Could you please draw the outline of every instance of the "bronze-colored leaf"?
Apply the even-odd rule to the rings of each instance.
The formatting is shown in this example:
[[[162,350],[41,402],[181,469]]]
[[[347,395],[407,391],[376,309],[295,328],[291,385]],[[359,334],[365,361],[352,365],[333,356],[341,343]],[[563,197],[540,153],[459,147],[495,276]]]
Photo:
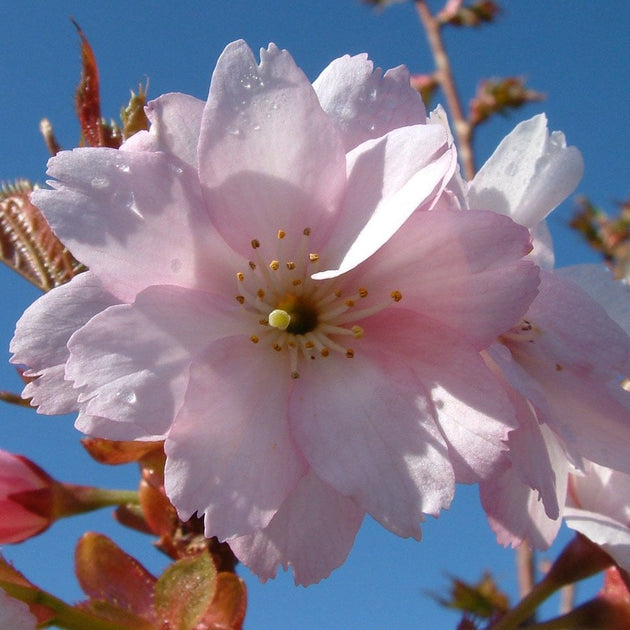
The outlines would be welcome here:
[[[137,94],[131,90],[131,96],[128,105],[122,108],[120,115],[122,126],[122,131],[123,139],[125,140],[141,130],[148,130],[149,126],[149,122],[144,109],[146,104],[147,88],[141,85],[139,85]]]
[[[106,124],[101,116],[98,67],[94,53],[87,39],[78,24],[72,20],[78,32],[81,42],[82,69],[80,82],[76,92],[75,101],[76,109],[83,137],[87,145],[91,147],[107,147],[118,148],[122,142],[120,130],[115,124]]]
[[[482,79],[478,86],[476,93],[469,106],[469,123],[474,127],[485,121],[497,113],[506,114],[512,109],[516,109],[528,103],[544,100],[545,95],[527,87],[524,79],[520,77]]]
[[[154,451],[163,452],[163,442],[135,442],[107,440],[102,438],[83,438],[81,441],[82,446],[86,449],[90,456],[98,462],[103,464],[112,465],[124,464],[138,461]]]
[[[106,536],[92,532],[86,532],[79,541],[75,554],[76,575],[83,591],[93,600],[106,602],[120,609],[137,615],[145,619],[151,619],[154,614],[153,601],[156,579],[136,560],[122,550]]]
[[[211,630],[241,630],[245,617],[247,605],[247,590],[244,582],[233,573],[221,572],[217,574],[215,594],[210,606],[203,618],[203,623]]]
[[[4,185],[0,191],[0,259],[6,264],[43,291],[47,291],[68,281],[86,268],[74,258],[54,234],[39,209],[30,202],[30,193],[35,187],[25,179],[10,185]]]

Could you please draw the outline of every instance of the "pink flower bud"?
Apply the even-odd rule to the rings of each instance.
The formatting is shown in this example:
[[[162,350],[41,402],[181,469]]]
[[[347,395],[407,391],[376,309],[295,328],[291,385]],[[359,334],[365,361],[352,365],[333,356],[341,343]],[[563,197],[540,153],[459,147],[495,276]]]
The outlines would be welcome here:
[[[31,461],[24,457],[0,450],[0,543],[14,543],[23,541],[45,530],[52,523],[52,501],[54,481],[48,474]]]

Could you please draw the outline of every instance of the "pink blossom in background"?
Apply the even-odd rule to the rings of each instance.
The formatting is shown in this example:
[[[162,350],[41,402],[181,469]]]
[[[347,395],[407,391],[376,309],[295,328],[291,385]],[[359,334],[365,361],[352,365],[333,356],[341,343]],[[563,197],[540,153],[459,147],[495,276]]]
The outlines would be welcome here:
[[[14,630],[34,630],[37,626],[37,621],[35,617],[31,612],[27,604],[9,596],[4,590],[0,589],[0,628]]]
[[[148,105],[151,131],[138,133],[119,149],[93,148],[62,152],[48,162],[51,188],[32,195],[60,239],[91,270],[41,298],[20,318],[11,347],[15,363],[26,365],[33,380],[24,391],[44,414],[78,411],[77,428],[87,434],[112,439],[166,440],[165,491],[184,520],[197,513],[205,517],[206,535],[229,541],[238,557],[264,580],[275,575],[278,566],[292,566],[297,583],[317,582],[345,560],[365,513],[399,536],[421,538],[420,522],[451,504],[455,482],[473,483],[491,477],[507,466],[505,441],[517,418],[504,387],[479,354],[521,318],[536,294],[539,277],[537,265],[525,258],[531,249],[529,231],[506,217],[483,209],[462,212],[441,202],[456,171],[456,152],[443,125],[427,124],[425,109],[404,68],[376,72],[365,55],[336,59],[311,86],[288,53],[273,46],[261,51],[260,65],[243,42],[234,42],[219,57],[206,103],[184,94],[166,94]]]
[[[19,500],[19,494],[39,495],[40,499],[39,504],[46,504],[46,494],[50,491],[53,481],[47,474],[31,461],[21,456],[10,453],[0,449],[0,544],[20,542],[40,533],[50,525],[52,519],[43,514],[27,509]]]
[[[626,287],[602,276],[604,268],[586,272],[579,266],[573,269],[553,271],[553,247],[544,219],[576,186],[583,172],[582,159],[576,148],[566,146],[564,136],[558,132],[548,133],[545,116],[537,116],[517,126],[478,173],[467,192],[470,207],[484,207],[509,216],[531,230],[535,245],[531,256],[546,269],[541,275],[540,291],[519,323],[504,333],[485,355],[487,363],[501,374],[517,414],[519,426],[508,438],[511,465],[506,471],[481,483],[481,500],[500,543],[518,545],[524,540],[536,548],[548,548],[561,525],[570,471],[584,470],[584,457],[626,473],[630,472],[630,394],[619,386],[619,378],[630,370],[629,305]]]
[[[609,469],[590,462],[585,462],[585,474],[574,474],[570,476],[569,489],[564,515],[565,521],[569,527],[581,533],[595,543],[601,546],[616,562],[623,569],[630,571],[630,475]]]

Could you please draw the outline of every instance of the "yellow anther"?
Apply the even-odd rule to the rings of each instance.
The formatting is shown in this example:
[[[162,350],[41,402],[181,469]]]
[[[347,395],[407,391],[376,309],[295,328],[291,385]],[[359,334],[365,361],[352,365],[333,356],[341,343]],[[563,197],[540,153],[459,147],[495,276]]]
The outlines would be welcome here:
[[[401,292],[397,290],[391,292],[391,298],[396,302],[398,302],[402,300],[402,296],[403,297]]]
[[[355,305],[355,301],[350,299],[349,299],[345,301],[345,305],[348,307],[352,307]]]
[[[281,309],[275,309],[269,314],[268,319],[269,325],[273,327],[277,328],[281,330],[286,330],[289,325],[291,321],[291,317],[289,313]]]
[[[260,247],[260,242],[257,240],[259,239],[254,239],[251,241],[251,245],[253,249],[256,249]]]
[[[274,342],[273,346],[272,346],[275,351],[279,352],[283,349],[282,348],[279,344],[275,343]]]
[[[292,281],[292,285],[295,286],[300,286],[302,284],[302,280],[300,279],[295,279]]]
[[[341,290],[339,289],[335,289],[334,291],[334,295],[338,298],[340,298],[342,294]]]
[[[361,298],[364,298],[368,296],[368,292],[367,289],[363,288],[359,288],[358,293]]]
[[[265,296],[265,291],[261,288],[260,287],[257,291],[257,296],[259,299],[263,299]]]
[[[285,231],[283,230],[278,230],[277,237],[279,239],[283,239],[286,235]]]
[[[316,263],[319,259],[319,255],[316,253],[309,253],[309,260],[314,263],[315,261]]]
[[[322,357],[326,357],[329,356],[329,349],[325,347],[320,350],[320,354]]]
[[[346,357],[349,358],[353,358],[354,356],[354,351],[352,348],[348,348],[346,351]]]
[[[270,269],[274,271],[278,270],[280,266],[280,265],[279,261],[275,260],[272,260],[269,264]]]
[[[305,229],[304,227],[303,233],[305,236],[309,236],[311,232],[311,228],[307,227]]]
[[[294,270],[296,267],[296,263],[292,261],[286,263],[286,266],[288,270]]]
[[[293,371],[292,373],[291,371],[291,378],[294,379],[298,379],[300,376],[298,372],[297,371]]]
[[[310,349],[314,347],[316,345],[311,341],[307,341],[304,343],[304,347],[308,349]]]
[[[253,270],[257,269],[256,268],[256,264],[253,261],[249,261],[249,267]]]
[[[257,344],[259,341],[259,337],[255,335],[251,335],[253,336],[250,336],[250,340],[254,343]]]
[[[357,339],[362,337],[364,332],[363,328],[357,325],[353,325],[351,329],[354,338],[358,338]]]
[[[242,272],[238,272],[236,275],[236,276],[239,281],[243,281],[245,277],[243,273]]]
[[[245,300],[245,297],[241,295],[237,295],[236,298],[236,299],[240,304],[244,304]]]

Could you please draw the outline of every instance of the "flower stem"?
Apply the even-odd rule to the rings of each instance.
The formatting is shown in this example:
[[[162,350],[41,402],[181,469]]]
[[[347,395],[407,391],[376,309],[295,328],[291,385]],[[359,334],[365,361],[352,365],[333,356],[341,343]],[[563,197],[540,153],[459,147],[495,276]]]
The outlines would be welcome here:
[[[491,626],[491,630],[513,630],[519,627],[522,622],[533,616],[538,606],[556,591],[560,587],[556,583],[543,579],[540,583],[536,584],[528,594],[513,608],[509,611],[497,622]]]
[[[475,164],[472,146],[472,136],[473,128],[469,121],[464,116],[453,75],[451,71],[450,62],[443,43],[439,23],[432,14],[425,0],[414,0],[415,8],[426,33],[429,44],[437,68],[436,77],[445,95],[452,118],[463,169],[466,179],[470,181],[475,175]]]
[[[10,582],[0,581],[0,587],[11,596],[28,604],[37,604],[49,609],[56,614],[50,622],[61,628],[69,630],[84,630],[88,628],[92,630],[150,630],[153,626],[149,623],[138,625],[139,620],[135,619],[133,625],[107,620],[71,606],[51,594],[37,588],[20,585]]]
[[[61,483],[56,488],[57,495],[55,503],[56,517],[64,517],[95,510],[106,507],[139,503],[138,491],[132,490],[115,490]]]

